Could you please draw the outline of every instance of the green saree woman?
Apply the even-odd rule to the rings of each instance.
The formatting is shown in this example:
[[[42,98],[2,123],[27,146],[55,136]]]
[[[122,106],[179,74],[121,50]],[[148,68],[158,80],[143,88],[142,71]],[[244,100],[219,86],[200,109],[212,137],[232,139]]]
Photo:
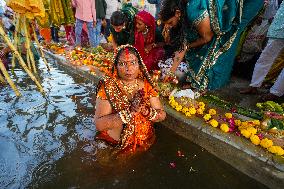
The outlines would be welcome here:
[[[177,1],[169,0],[165,0],[161,12],[161,18],[165,25],[164,36],[167,36],[167,30],[170,41],[178,41],[174,43],[179,47],[179,51],[177,51],[171,71],[174,72],[183,57],[189,66],[189,70],[187,74],[186,81],[190,83],[192,87],[198,90],[213,90],[222,87],[228,83],[233,65],[237,47],[241,34],[249,23],[257,14],[263,5],[263,0],[233,0],[229,1],[223,0],[183,0]],[[178,37],[172,38],[173,35]]]

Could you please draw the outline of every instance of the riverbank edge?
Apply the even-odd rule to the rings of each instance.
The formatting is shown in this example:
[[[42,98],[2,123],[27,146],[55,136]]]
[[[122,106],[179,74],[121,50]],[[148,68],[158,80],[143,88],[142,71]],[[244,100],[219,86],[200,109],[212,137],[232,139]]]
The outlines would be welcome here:
[[[188,119],[182,114],[172,109],[168,104],[167,100],[163,100],[167,114],[167,119],[163,122],[161,124],[166,127],[185,138],[197,144],[238,170],[262,183],[270,188],[284,188],[284,159],[277,157],[261,148],[244,139],[233,134],[227,134],[218,129],[211,127],[206,124],[199,118],[194,118]],[[99,80],[103,75],[96,67],[88,66],[77,66],[72,64],[62,56],[54,54],[44,49],[45,54],[46,54],[55,60],[55,62],[59,67],[63,66],[65,70],[79,75],[97,84]],[[91,71],[96,74],[90,74],[90,69]]]

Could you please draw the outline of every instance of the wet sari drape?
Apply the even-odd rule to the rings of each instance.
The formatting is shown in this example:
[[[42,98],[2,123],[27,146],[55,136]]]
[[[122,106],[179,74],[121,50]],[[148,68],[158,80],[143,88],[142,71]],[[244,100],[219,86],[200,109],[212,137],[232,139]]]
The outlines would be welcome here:
[[[156,43],[156,25],[155,18],[149,13],[145,11],[139,11],[141,12],[137,13],[136,18],[140,20],[147,26],[148,30],[147,34],[145,36],[142,32],[138,32],[136,28],[135,29],[135,41],[134,45],[135,47],[139,52],[148,70],[148,71],[153,70],[157,70],[158,68],[158,61],[164,58],[165,52],[163,48],[161,47],[151,46]],[[150,51],[146,51],[145,48],[150,46],[152,48],[150,49],[148,50]]]
[[[147,150],[151,146],[154,141],[155,137],[153,126],[153,123],[146,118],[140,113],[136,113],[131,119],[131,121],[127,124],[125,126],[122,132],[120,141],[115,141],[110,137],[108,135],[106,131],[100,133],[97,138],[102,139],[112,145],[116,145],[116,149],[120,152],[134,152],[138,148],[141,150]],[[108,100],[111,105],[113,113],[117,113],[130,107],[130,102],[127,96],[123,91],[115,78],[112,78],[107,76],[100,82],[99,86],[99,91],[96,97],[104,100]],[[153,97],[157,97],[159,95],[156,91],[147,80],[145,80],[143,89],[144,93],[144,100],[150,104],[149,98]]]
[[[186,20],[190,25],[186,28],[186,39],[188,43],[192,42],[198,39],[199,37],[196,27],[202,20],[209,16],[210,20],[211,28],[214,34],[213,39],[208,43],[200,47],[190,49],[186,54],[185,58],[190,68],[187,77],[187,81],[191,83],[192,86],[200,90],[205,90],[207,89],[212,90],[217,89],[227,84],[229,80],[233,65],[239,40],[242,33],[248,24],[257,14],[263,5],[263,0],[233,0],[229,1],[223,0],[189,0],[186,7]]]

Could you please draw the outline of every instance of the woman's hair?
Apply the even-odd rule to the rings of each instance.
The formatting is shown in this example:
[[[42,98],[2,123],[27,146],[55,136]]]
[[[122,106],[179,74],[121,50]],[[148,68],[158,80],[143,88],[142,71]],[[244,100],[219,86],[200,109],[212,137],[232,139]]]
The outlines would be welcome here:
[[[116,56],[115,54],[114,62],[114,66],[116,67],[118,64],[120,57],[124,51],[128,50],[128,52],[134,54],[138,59],[138,61],[139,67],[144,77],[144,79],[145,77],[152,86],[153,84],[153,82],[149,73],[148,72],[146,67],[142,60],[142,59],[137,49],[134,47],[130,45],[123,45],[119,47],[118,46],[118,50]],[[113,68],[113,73],[114,71],[114,69],[116,68]]]
[[[121,11],[116,11],[112,13],[110,20],[111,24],[115,26],[120,26],[127,22],[127,20],[128,20],[126,15]]]
[[[162,5],[160,13],[160,20],[164,22],[170,19],[175,16],[177,10],[181,12],[181,15],[180,20],[177,26],[176,27],[171,29],[170,33],[171,41],[172,46],[173,46],[178,49],[181,50],[183,49],[183,46],[185,34],[184,32],[186,27],[190,26],[189,25],[185,18],[186,18],[186,3],[187,5],[188,0],[164,0],[162,3]]]

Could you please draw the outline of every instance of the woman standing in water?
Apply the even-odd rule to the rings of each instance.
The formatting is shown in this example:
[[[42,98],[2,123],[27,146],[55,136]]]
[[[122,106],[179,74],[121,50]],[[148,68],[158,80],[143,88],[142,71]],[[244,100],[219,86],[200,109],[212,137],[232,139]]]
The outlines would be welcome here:
[[[155,138],[153,126],[153,122],[159,122],[165,119],[166,114],[160,101],[157,92],[153,87],[153,82],[137,50],[133,47],[129,45],[119,47],[114,62],[113,72],[112,76],[106,76],[100,83],[98,87],[99,91],[98,91],[96,103],[95,122],[97,130],[100,131],[96,138],[96,139],[104,141],[115,148],[119,152],[133,152],[137,149],[146,150],[151,146]]]
[[[176,47],[175,57],[171,68],[166,79],[173,76],[183,58],[189,66],[186,78],[186,82],[188,82],[191,87],[201,91],[218,89],[228,83],[234,61],[236,50],[241,33],[262,7],[263,5],[263,0],[233,0],[229,1],[217,0],[164,0],[161,12],[160,17],[164,25],[163,35],[166,41]]]

